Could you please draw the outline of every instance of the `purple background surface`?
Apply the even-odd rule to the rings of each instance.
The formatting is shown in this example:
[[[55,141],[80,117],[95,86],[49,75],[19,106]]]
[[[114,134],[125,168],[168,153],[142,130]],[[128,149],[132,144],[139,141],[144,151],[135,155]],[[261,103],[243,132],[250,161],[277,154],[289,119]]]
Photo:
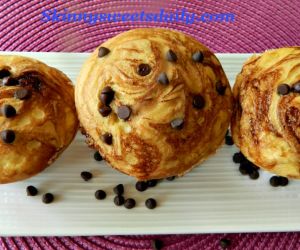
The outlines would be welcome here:
[[[8,0],[1,3],[0,10],[1,17],[0,22],[0,50],[13,51],[52,51],[75,52],[90,52],[103,41],[125,30],[138,27],[165,27],[180,30],[193,36],[216,52],[230,52],[234,53],[241,52],[260,52],[267,49],[285,46],[300,45],[300,0],[201,0],[197,1],[151,0],[134,1],[130,0],[118,1],[98,1],[88,0],[82,1],[76,0],[70,1],[46,0],[42,1],[34,0],[29,1],[25,0],[17,1]],[[219,241],[223,236],[232,240],[231,249],[300,249],[300,233],[258,233],[256,234],[226,234],[145,236],[102,236],[80,237],[0,237],[0,249],[151,249],[150,240],[156,238],[163,240],[166,249],[219,249]],[[41,22],[42,11],[55,9],[61,12],[66,8],[71,12],[105,13],[122,12],[134,13],[138,11],[159,12],[162,7],[166,12],[180,10],[184,8],[190,13],[194,13],[198,16],[205,12],[212,13],[235,13],[235,21],[231,23],[205,23],[197,22],[188,25],[181,22],[118,22],[102,22],[92,25],[81,22],[72,23],[58,22]]]

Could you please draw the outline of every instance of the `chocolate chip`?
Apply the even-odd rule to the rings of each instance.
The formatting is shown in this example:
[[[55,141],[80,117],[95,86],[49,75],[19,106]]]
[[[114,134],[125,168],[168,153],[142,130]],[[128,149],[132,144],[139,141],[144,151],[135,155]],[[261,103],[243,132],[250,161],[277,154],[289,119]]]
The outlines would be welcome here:
[[[0,79],[10,76],[10,74],[9,70],[5,69],[1,69],[0,72]]]
[[[27,72],[18,79],[18,84],[20,84],[22,86],[29,86],[33,88],[34,90],[39,91],[42,89],[42,85],[41,81],[39,77],[36,73],[32,72]]]
[[[151,179],[153,180],[148,180],[147,182],[147,186],[150,187],[155,187],[157,184],[158,180],[156,179]]]
[[[271,186],[276,187],[280,185],[280,184],[278,176],[275,176],[271,177],[269,181]]]
[[[290,92],[290,88],[289,85],[285,84],[280,84],[277,88],[277,93],[281,95],[286,95]]]
[[[200,51],[196,51],[192,56],[193,61],[201,63],[202,61],[203,63],[204,57],[204,56],[202,52]]]
[[[117,114],[119,118],[125,120],[125,121],[128,120],[129,116],[130,118],[131,112],[131,108],[125,105],[121,105],[123,106],[118,107],[117,112]]]
[[[2,115],[6,117],[6,118],[10,118],[15,116],[16,115],[16,111],[14,107],[8,104],[4,104],[1,109],[1,111]]]
[[[4,79],[3,77],[2,84],[5,86],[14,86],[18,85],[18,81],[14,78],[10,77],[5,77]]]
[[[102,190],[97,190],[95,193],[95,198],[98,200],[102,200],[106,198],[106,192]]]
[[[251,174],[255,171],[258,171],[252,166],[254,166],[250,161],[246,160],[242,162],[241,161],[240,167],[240,171],[242,174],[246,174],[250,175]]]
[[[292,88],[293,92],[298,93],[300,93],[300,81],[296,83],[295,83]]]
[[[284,186],[288,185],[289,181],[288,178],[280,176],[279,175],[278,180],[280,186]]]
[[[225,139],[225,144],[230,146],[234,144],[233,140],[231,136],[226,136]]]
[[[103,104],[107,106],[111,103],[114,98],[114,92],[112,88],[108,86],[106,86],[106,88],[105,86],[101,92],[100,99]]]
[[[259,178],[259,172],[257,170],[253,170],[249,175],[250,178],[254,180]]]
[[[146,207],[150,209],[154,209],[155,208],[157,204],[155,199],[151,198],[150,198],[146,200],[145,203]]]
[[[241,152],[238,152],[234,154],[233,157],[233,162],[235,163],[239,163],[243,162],[246,158],[245,157]]]
[[[123,205],[125,200],[123,196],[119,195],[118,195],[114,197],[114,203],[116,206],[120,206]]]
[[[13,142],[15,139],[15,134],[13,130],[4,130],[2,131],[1,131],[0,135],[3,142],[8,144]]]
[[[42,199],[43,203],[48,204],[52,202],[53,202],[54,198],[53,194],[51,193],[47,193],[43,195]]]
[[[240,164],[239,168],[239,172],[243,175],[247,175],[248,173],[247,167],[243,164]]]
[[[36,187],[32,186],[27,186],[26,190],[27,196],[36,196],[38,193],[38,191]]]
[[[101,136],[103,142],[107,144],[107,145],[111,145],[112,143],[112,134],[108,133],[106,133]]]
[[[111,112],[112,110],[110,106],[102,106],[101,108],[100,106],[99,112],[103,117],[107,117]]]
[[[137,69],[137,73],[141,76],[145,76],[149,74],[151,71],[151,67],[147,64],[139,64]]]
[[[223,238],[220,240],[220,245],[222,249],[228,248],[231,244],[231,241],[229,239]]]
[[[94,154],[94,159],[97,161],[102,161],[103,159],[101,155],[97,150]]]
[[[29,98],[31,94],[32,93],[28,90],[24,88],[22,88],[17,90],[16,90],[14,94],[14,97],[17,99],[24,100]]]
[[[166,180],[171,181],[173,181],[175,178],[175,176],[169,176],[171,177],[167,177]]]
[[[169,84],[169,80],[166,74],[167,73],[162,72],[164,73],[160,73],[160,75],[158,77],[157,82],[163,85],[165,85]]]
[[[135,184],[136,190],[137,190],[141,192],[145,191],[147,188],[148,187],[147,182],[141,181],[136,182],[136,186]]]
[[[98,53],[98,57],[103,57],[107,55],[110,51],[108,48],[104,47],[100,47]]]
[[[167,54],[166,55],[166,59],[171,62],[176,62],[178,58],[177,59],[177,55],[171,50],[168,50]]]
[[[151,246],[153,250],[161,250],[164,246],[163,241],[159,240],[160,239],[155,239],[151,241]]]
[[[221,81],[218,81],[216,84],[216,90],[219,95],[224,95],[226,91],[226,86],[223,85]]]
[[[195,95],[193,99],[193,107],[197,109],[201,109],[205,106],[205,102],[204,98],[200,95]]]
[[[88,181],[89,180],[93,177],[92,173],[91,173],[87,171],[83,171],[82,173],[81,171],[81,176],[84,181]]]
[[[124,204],[125,208],[130,209],[134,208],[136,204],[135,200],[131,198],[129,198],[125,200]]]
[[[184,120],[182,118],[178,118],[171,121],[171,126],[173,129],[177,129],[179,130],[183,128],[184,124]]]
[[[113,188],[113,192],[117,195],[122,195],[124,192],[124,188],[123,184],[119,184]]]

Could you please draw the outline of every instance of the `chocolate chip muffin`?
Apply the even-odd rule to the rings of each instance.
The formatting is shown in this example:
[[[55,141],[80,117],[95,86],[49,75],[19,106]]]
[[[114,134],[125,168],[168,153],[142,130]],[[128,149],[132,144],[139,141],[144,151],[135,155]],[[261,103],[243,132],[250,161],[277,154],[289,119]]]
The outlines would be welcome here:
[[[182,175],[214,153],[222,143],[231,118],[232,108],[232,94],[225,74],[217,58],[209,49],[191,37],[172,30],[152,28],[145,28],[132,30],[118,35],[102,44],[92,53],[81,69],[75,89],[75,99],[82,130],[87,135],[87,143],[98,150],[110,165],[122,172],[135,177],[140,180],[157,179],[172,176],[178,176]]]
[[[232,120],[232,133],[234,141],[248,159],[256,165],[277,175],[294,178],[300,178],[300,47],[290,47],[271,50],[267,51],[261,55],[254,55],[245,62],[241,72],[237,77],[233,92],[236,103],[235,114]]]
[[[74,91],[70,80],[61,72],[41,62],[30,58],[18,56],[6,56],[2,55],[0,58],[0,166],[0,183],[7,183],[21,180],[32,176],[38,173],[55,160],[58,156],[70,143],[74,137],[77,131],[78,123],[74,101]]]

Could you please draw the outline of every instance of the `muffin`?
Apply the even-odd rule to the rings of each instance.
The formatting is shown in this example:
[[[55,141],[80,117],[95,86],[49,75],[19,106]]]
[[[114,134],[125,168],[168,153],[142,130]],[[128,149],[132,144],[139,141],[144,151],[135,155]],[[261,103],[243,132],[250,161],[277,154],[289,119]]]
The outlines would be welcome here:
[[[77,132],[78,126],[78,122],[74,100],[74,90],[70,80],[61,72],[41,62],[30,58],[19,56],[7,56],[1,55],[0,60],[0,154],[0,183],[7,183],[22,180],[30,177],[40,172],[55,160],[71,142]]]
[[[241,151],[251,162],[260,167],[277,175],[293,178],[300,178],[300,47],[290,47],[271,50],[267,51],[261,55],[254,55],[246,61],[240,73],[237,77],[233,90],[234,97],[236,102],[235,113],[232,120],[232,133],[235,144],[239,147]]]
[[[83,132],[87,137],[87,143],[98,151],[113,168],[141,180],[158,179],[170,176],[180,176],[205,160],[209,155],[213,154],[222,143],[230,122],[233,105],[231,90],[225,74],[217,58],[209,49],[191,37],[172,30],[153,28],[146,28],[127,31],[110,39],[96,48],[84,64],[80,72],[75,89],[75,101],[81,128]]]

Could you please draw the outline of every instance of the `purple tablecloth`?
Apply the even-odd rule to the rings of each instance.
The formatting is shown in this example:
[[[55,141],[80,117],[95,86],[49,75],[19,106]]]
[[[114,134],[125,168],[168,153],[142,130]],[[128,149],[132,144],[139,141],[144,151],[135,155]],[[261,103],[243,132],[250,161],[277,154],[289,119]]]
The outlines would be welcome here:
[[[180,30],[193,36],[216,52],[259,52],[269,49],[283,46],[300,45],[300,0],[201,0],[197,1],[153,0],[131,1],[133,0],[117,1],[75,0],[71,1],[45,0],[23,0],[19,1],[7,0],[1,2],[0,13],[1,13],[0,24],[1,37],[0,50],[23,51],[53,51],[76,52],[90,52],[103,41],[123,31],[137,27],[166,27]],[[151,249],[150,239],[161,239],[164,243],[166,249],[219,249],[219,238],[226,237],[232,240],[231,249],[300,249],[300,233],[258,233],[256,234],[239,234],[177,235],[155,236],[121,236],[61,237],[0,237],[0,249]],[[93,25],[82,22],[59,22],[54,20],[42,21],[42,11],[52,11],[56,9],[59,13],[69,12],[103,13],[126,12],[131,13],[145,11],[159,13],[163,8],[166,13],[173,11],[185,9],[187,13],[194,13],[199,17],[204,13],[235,13],[234,22],[195,22],[191,24],[186,24],[182,22],[167,22],[125,21],[99,22]]]

